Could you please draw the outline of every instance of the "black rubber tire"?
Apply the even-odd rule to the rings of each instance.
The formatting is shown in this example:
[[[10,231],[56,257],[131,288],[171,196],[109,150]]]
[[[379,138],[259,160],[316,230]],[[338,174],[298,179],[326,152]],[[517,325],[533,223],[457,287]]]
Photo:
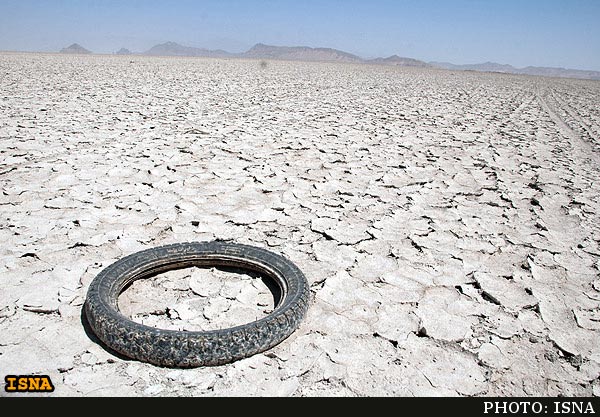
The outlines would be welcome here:
[[[308,285],[305,276],[292,262],[281,256],[260,248],[239,244],[215,241],[173,244],[145,250],[125,257],[107,267],[96,276],[88,289],[84,310],[89,325],[98,338],[112,349],[128,357],[157,365],[171,367],[192,367],[224,364],[262,352],[278,344],[296,330],[308,309],[309,297]],[[281,297],[273,312],[260,320],[232,328],[209,331],[177,331],[154,328],[137,323],[120,313],[117,302],[119,294],[134,281],[171,270],[184,268],[193,266],[229,266],[257,272],[274,280],[281,290]]]

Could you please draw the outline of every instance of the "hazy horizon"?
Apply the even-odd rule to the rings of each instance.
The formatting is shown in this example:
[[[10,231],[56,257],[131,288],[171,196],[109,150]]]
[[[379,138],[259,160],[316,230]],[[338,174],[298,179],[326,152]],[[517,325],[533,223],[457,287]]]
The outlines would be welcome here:
[[[324,47],[339,49],[365,58],[384,57],[398,55],[421,60],[469,64],[491,61],[521,68],[526,66],[557,67],[600,71],[600,2],[593,0],[506,1],[493,3],[476,0],[437,1],[429,0],[418,2],[380,0],[372,2],[329,0],[299,2],[266,0],[231,0],[196,2],[188,0],[141,1],[89,0],[76,1],[4,0],[0,5],[0,50],[55,52],[75,42],[96,53],[113,53],[123,47],[136,52],[143,52],[155,45],[169,41],[189,46],[243,53],[257,43],[274,45]]]

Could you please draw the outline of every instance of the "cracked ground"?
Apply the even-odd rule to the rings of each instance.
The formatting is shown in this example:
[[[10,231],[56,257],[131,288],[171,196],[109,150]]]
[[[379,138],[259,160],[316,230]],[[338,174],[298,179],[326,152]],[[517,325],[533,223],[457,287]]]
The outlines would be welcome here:
[[[0,374],[48,374],[57,388],[53,395],[76,396],[254,396],[515,396],[600,395],[600,83],[591,81],[346,64],[271,62],[264,69],[258,61],[1,53],[0,66]],[[83,327],[80,311],[90,282],[107,265],[138,250],[169,243],[217,239],[255,245],[288,256],[305,274],[312,288],[308,315],[294,334],[267,352],[225,366],[168,370],[107,352]],[[136,321],[161,328],[204,329],[229,327],[263,317],[275,307],[273,297],[260,277],[216,269],[187,268],[136,282],[118,298],[121,311]]]

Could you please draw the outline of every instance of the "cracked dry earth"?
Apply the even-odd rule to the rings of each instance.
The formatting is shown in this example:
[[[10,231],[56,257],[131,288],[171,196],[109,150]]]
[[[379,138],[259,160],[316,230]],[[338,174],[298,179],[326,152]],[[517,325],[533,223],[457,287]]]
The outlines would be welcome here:
[[[361,65],[272,62],[262,69],[258,61],[2,53],[0,63],[0,374],[49,374],[56,388],[55,396],[223,396],[227,395],[312,396],[510,396],[600,395],[600,82]],[[225,366],[189,369],[161,368],[110,353],[85,332],[80,313],[89,283],[99,271],[119,258],[142,249],[172,242],[227,240],[264,247],[288,257],[303,270],[311,286],[312,301],[306,319],[291,337],[267,352]],[[162,328],[211,329],[249,322],[268,314],[275,304],[267,286],[259,277],[221,270],[193,268],[169,272],[133,285],[118,299],[122,311],[137,321]]]

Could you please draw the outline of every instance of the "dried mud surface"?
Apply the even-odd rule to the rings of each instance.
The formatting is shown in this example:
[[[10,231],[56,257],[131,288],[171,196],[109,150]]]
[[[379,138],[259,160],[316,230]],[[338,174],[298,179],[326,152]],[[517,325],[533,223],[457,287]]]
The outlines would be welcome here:
[[[263,69],[258,61],[204,59],[45,55],[2,53],[0,65],[0,374],[49,374],[56,388],[55,396],[222,396],[229,395],[310,396],[499,396],[600,395],[600,82],[491,74],[336,64],[271,62]],[[306,319],[292,336],[268,352],[224,366],[181,370],[156,367],[109,353],[84,330],[80,311],[89,283],[102,268],[130,253],[164,243],[223,239],[267,248],[288,257],[303,270],[311,286],[312,301]],[[118,300],[124,313],[141,322],[165,328],[204,329],[225,327],[261,318],[274,307],[266,283],[250,275],[198,268],[171,272],[132,285]]]

